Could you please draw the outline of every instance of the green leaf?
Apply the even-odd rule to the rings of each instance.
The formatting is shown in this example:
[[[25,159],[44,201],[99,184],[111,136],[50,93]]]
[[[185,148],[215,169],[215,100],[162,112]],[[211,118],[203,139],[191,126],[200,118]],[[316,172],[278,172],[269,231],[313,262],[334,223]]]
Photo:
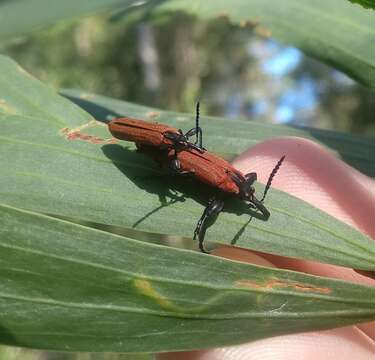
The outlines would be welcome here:
[[[97,0],[83,1],[65,0],[60,2],[56,0],[52,5],[50,0],[14,0],[10,1],[0,1],[0,41],[7,41],[12,38],[31,31],[35,29],[51,25],[59,21],[66,19],[76,18],[80,16],[84,16],[114,8],[124,8],[133,4],[135,0]]]
[[[268,139],[281,136],[295,136],[309,139],[328,147],[341,159],[370,177],[375,177],[375,143],[372,138],[367,138],[333,131],[310,128],[306,127],[273,125],[266,123],[243,121],[233,121],[228,126],[228,120],[215,117],[204,117],[201,124],[204,130],[204,140],[206,147],[228,159],[233,159],[251,146]],[[105,122],[114,117],[127,116],[143,119],[152,118],[162,123],[167,123],[178,128],[182,127],[186,130],[192,127],[194,120],[194,107],[192,103],[192,114],[184,114],[145,107],[122,101],[77,90],[62,90],[61,93],[91,114],[94,118]]]
[[[375,89],[375,50],[374,41],[375,35],[374,14],[370,11],[341,0],[314,0],[285,0],[281,3],[261,0],[219,0],[215,1],[197,0],[170,0],[158,2],[151,2],[147,4],[154,14],[159,12],[182,11],[204,18],[226,17],[232,22],[241,26],[254,28],[257,33],[262,36],[275,38],[286,44],[293,45],[308,54],[344,72],[353,78],[372,89]]]
[[[365,8],[368,8],[375,9],[375,0],[348,0],[351,2],[357,4],[359,4]]]
[[[210,189],[200,184],[178,177],[171,177],[161,172],[152,160],[134,151],[134,144],[125,142],[114,143],[105,125],[94,121],[89,115],[66,99],[56,94],[21,70],[19,66],[4,57],[0,57],[0,112],[0,167],[7,170],[0,173],[0,196],[3,203],[16,207],[87,221],[156,233],[180,236],[190,238],[210,195]],[[228,208],[207,231],[205,239],[226,244],[233,242],[242,247],[298,258],[303,258],[366,270],[375,270],[375,242],[352,228],[304,202],[279,191],[271,190],[267,204],[272,214],[269,221],[261,221],[255,218],[249,223],[249,210],[239,201],[228,202]],[[124,113],[141,118],[146,118],[155,115],[146,108],[135,105],[125,104]],[[210,142],[221,144],[224,134],[233,133],[237,122],[220,122],[221,134],[212,134]],[[188,129],[190,125],[189,117],[181,114],[166,122]],[[248,124],[251,134],[262,139],[263,125]],[[214,128],[217,122],[203,118],[202,122]],[[86,102],[90,95],[82,95]],[[166,114],[159,119],[166,119]]]
[[[341,326],[375,319],[375,288],[316,277],[289,271],[266,268],[226,260],[212,256],[144,243],[35,213],[0,205],[0,245],[1,251],[0,314],[1,324],[0,341],[7,344],[48,349],[79,351],[155,352],[227,345],[282,334]]]

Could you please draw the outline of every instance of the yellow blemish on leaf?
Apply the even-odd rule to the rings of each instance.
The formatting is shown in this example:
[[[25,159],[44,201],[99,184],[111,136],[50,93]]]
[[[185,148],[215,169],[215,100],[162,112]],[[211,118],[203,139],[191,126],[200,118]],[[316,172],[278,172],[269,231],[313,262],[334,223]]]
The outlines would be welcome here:
[[[327,287],[319,287],[309,284],[290,281],[275,279],[270,279],[263,283],[256,282],[251,280],[244,279],[236,282],[236,286],[256,289],[267,290],[273,290],[277,288],[287,288],[299,291],[324,294],[329,294],[331,291],[331,289]]]
[[[17,114],[17,110],[14,108],[8,103],[3,99],[0,99],[0,111],[1,111],[8,114]]]
[[[134,281],[134,285],[139,292],[143,295],[153,299],[154,300],[162,307],[170,310],[177,311],[181,312],[182,309],[178,306],[175,305],[169,300],[163,296],[154,289],[149,281],[144,279],[135,279]]]
[[[98,125],[99,122],[95,120],[93,120],[89,121],[89,122],[82,125],[76,128],[72,129],[72,131],[81,131],[85,129],[93,127]]]
[[[75,128],[71,129],[69,129],[69,132],[79,132],[86,129],[93,128],[97,126],[105,126],[107,125],[103,123],[96,120],[92,120],[79,126]]]
[[[207,310],[209,310],[211,305],[220,302],[221,299],[226,297],[228,294],[224,291],[219,293],[207,299],[200,305],[193,306],[187,307],[183,307],[175,304],[170,300],[164,296],[153,287],[151,282],[145,279],[134,279],[134,285],[138,292],[143,295],[153,300],[164,309],[175,312],[180,314],[184,314],[201,313]]]

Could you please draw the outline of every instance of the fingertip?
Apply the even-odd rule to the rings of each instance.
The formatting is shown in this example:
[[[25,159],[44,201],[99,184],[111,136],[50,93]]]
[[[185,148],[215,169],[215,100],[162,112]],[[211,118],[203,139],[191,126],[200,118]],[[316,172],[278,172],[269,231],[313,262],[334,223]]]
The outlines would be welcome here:
[[[266,183],[270,173],[279,159],[285,155],[285,159],[272,183],[272,187],[285,191],[305,201],[347,223],[361,231],[375,238],[375,223],[372,218],[375,211],[375,185],[373,181],[340,160],[324,147],[310,140],[296,137],[285,137],[267,140],[247,150],[232,162],[242,172],[257,171],[259,181]]]
[[[232,260],[249,263],[257,265],[271,267],[275,267],[275,265],[261,256],[249,250],[236,247],[225,246],[221,246],[216,249],[212,251],[212,254],[218,256]]]

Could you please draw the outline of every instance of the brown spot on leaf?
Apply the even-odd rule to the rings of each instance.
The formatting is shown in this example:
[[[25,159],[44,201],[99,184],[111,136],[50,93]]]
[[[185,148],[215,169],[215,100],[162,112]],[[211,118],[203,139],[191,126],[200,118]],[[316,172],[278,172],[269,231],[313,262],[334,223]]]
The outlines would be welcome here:
[[[83,133],[82,130],[98,125],[102,125],[101,124],[94,120],[87,123],[77,128],[73,129],[65,128],[61,129],[60,133],[68,140],[79,140],[88,142],[94,144],[113,144],[118,142],[117,139],[113,138],[113,137],[109,139],[104,139],[97,136],[86,134]]]
[[[243,287],[252,288],[264,290],[271,290],[275,288],[288,288],[293,289],[299,291],[316,293],[325,294],[329,294],[331,291],[331,289],[327,287],[319,287],[309,284],[290,281],[275,279],[271,279],[265,282],[266,283],[261,283],[254,281],[244,279],[236,282],[236,286]]]

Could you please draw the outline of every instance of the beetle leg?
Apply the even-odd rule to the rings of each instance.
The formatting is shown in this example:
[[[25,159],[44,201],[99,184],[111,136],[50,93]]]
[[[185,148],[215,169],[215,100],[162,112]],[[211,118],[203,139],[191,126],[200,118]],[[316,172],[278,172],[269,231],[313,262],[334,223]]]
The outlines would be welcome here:
[[[223,209],[224,205],[224,201],[220,199],[212,198],[209,202],[202,215],[198,222],[195,230],[193,239],[195,240],[198,235],[199,243],[199,249],[204,253],[209,253],[205,249],[203,245],[206,230],[207,226],[207,220],[215,218]]]
[[[169,165],[170,168],[174,174],[181,175],[190,175],[194,173],[194,171],[190,171],[182,170],[181,167],[181,163],[177,156],[177,152],[175,150],[173,157],[170,162]]]
[[[187,171],[185,171],[181,169],[181,164],[177,157],[170,161],[170,168],[173,172],[174,173],[178,175],[185,175],[190,174],[193,172]]]
[[[200,112],[199,114],[200,105],[199,100],[196,105],[196,116],[195,127],[189,130],[185,135],[186,139],[188,139],[190,137],[195,135],[196,139],[194,145],[197,147],[193,147],[196,149],[205,150],[203,147],[202,143],[202,139],[203,133],[201,128],[199,125],[199,120]]]
[[[202,153],[202,151],[203,153],[206,149],[202,147],[202,130],[199,126],[198,128],[193,128],[189,130],[189,131],[185,133],[186,142],[188,147],[196,150]],[[195,143],[190,143],[188,140],[189,137],[193,136],[196,135],[196,138]]]
[[[170,140],[174,143],[172,147],[176,150],[190,149],[194,149],[202,153],[207,150],[202,147],[192,143],[188,140],[189,137],[194,135],[196,130],[195,128],[194,128],[190,130],[185,134],[183,134],[181,129],[179,129],[177,133],[168,131],[163,134],[166,139]]]
[[[254,190],[251,185],[257,180],[257,174],[254,172],[250,173],[249,173],[244,176],[245,180],[235,173],[230,173],[230,175],[231,179],[235,182],[238,187],[240,197],[244,199],[250,200],[251,195],[253,194]]]
[[[188,131],[185,133],[185,137],[188,138],[195,135],[196,137],[195,143],[194,144],[198,146],[200,148],[202,148],[202,130],[199,126],[194,128],[193,128]]]

